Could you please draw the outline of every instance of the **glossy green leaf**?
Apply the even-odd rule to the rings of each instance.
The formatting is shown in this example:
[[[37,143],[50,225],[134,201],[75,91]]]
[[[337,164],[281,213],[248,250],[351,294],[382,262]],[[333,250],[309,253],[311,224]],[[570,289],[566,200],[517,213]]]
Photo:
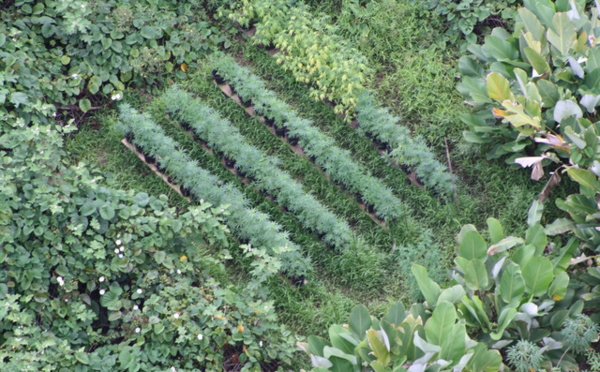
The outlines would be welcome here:
[[[577,36],[574,26],[569,19],[566,13],[557,13],[553,16],[552,25],[547,32],[547,38],[551,45],[557,49],[564,56],[568,55],[570,49],[575,43]]]
[[[569,282],[570,281],[569,276],[566,272],[563,271],[556,276],[552,282],[548,290],[548,295],[554,299],[555,301],[559,301],[563,299],[566,295]]]
[[[497,243],[505,237],[503,229],[501,223],[496,219],[491,217],[486,220],[488,227],[490,238],[491,243],[493,244]]]
[[[365,333],[371,326],[371,319],[367,309],[362,305],[357,305],[353,310],[350,317],[349,327],[352,332],[361,340],[365,337]]]
[[[481,236],[477,231],[467,231],[462,238],[460,242],[459,249],[459,255],[464,258],[468,260],[476,259],[481,260],[485,260],[487,257],[487,246],[484,240]]]
[[[508,80],[503,76],[497,73],[493,72],[488,74],[486,78],[486,84],[488,95],[490,98],[495,100],[499,102],[503,102],[505,100],[511,99],[512,95],[510,88],[510,84]]]
[[[465,280],[467,287],[473,290],[485,289],[489,283],[488,273],[484,264],[480,260],[474,259],[469,261],[465,273]]]
[[[456,320],[456,311],[454,305],[448,302],[441,302],[435,309],[430,319],[425,323],[425,331],[428,342],[441,346],[445,338],[449,335]],[[479,261],[474,261],[480,263]]]
[[[524,268],[522,273],[527,293],[537,297],[538,296],[542,296],[548,288],[554,277],[553,272],[553,266],[549,259],[545,257],[532,257]]]
[[[538,75],[542,75],[550,72],[550,67],[548,63],[544,57],[537,52],[531,48],[525,46],[524,52],[527,59],[532,66],[538,74]]]
[[[431,279],[429,277],[426,269],[422,266],[416,264],[412,266],[411,270],[417,281],[420,290],[426,300],[430,306],[432,306],[437,303],[437,299],[441,292],[440,286]]]
[[[389,323],[398,326],[402,323],[406,317],[406,313],[404,308],[401,302],[396,302],[390,306],[386,315],[385,318]]]

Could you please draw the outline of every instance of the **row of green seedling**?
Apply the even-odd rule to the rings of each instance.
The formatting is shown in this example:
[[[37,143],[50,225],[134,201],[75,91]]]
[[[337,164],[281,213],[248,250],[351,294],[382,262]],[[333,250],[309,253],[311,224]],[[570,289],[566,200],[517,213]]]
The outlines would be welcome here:
[[[352,232],[347,223],[341,220],[311,195],[303,190],[302,186],[287,173],[278,167],[280,160],[272,156],[268,156],[256,147],[248,143],[247,139],[227,119],[223,118],[212,108],[193,98],[191,94],[173,86],[162,98],[168,113],[179,122],[183,129],[192,131],[195,138],[206,143],[209,148],[223,156],[226,166],[236,169],[237,174],[244,177],[248,176],[257,187],[269,195],[280,205],[292,212],[306,228],[312,230],[326,243],[340,250],[346,249],[352,241]]]
[[[228,83],[237,93],[245,105],[252,105],[255,112],[263,116],[267,125],[273,126],[277,135],[285,137],[292,146],[297,145],[314,162],[318,163],[333,180],[344,189],[355,194],[359,202],[364,202],[369,212],[374,212],[377,217],[386,221],[401,218],[403,209],[401,201],[378,179],[372,176],[369,171],[354,161],[351,156],[350,152],[337,146],[334,140],[322,132],[309,120],[300,117],[298,113],[286,103],[278,98],[276,93],[267,89],[263,81],[246,68],[240,66],[230,57],[220,54],[215,54],[211,59],[214,67],[213,76],[217,84],[223,84]]]
[[[232,232],[237,235],[242,243],[249,243],[260,249],[265,249],[269,255],[279,256],[282,262],[281,272],[298,284],[303,282],[306,274],[312,270],[310,260],[300,255],[300,247],[292,242],[278,224],[270,220],[269,216],[250,207],[249,203],[240,191],[234,186],[230,184],[224,184],[215,176],[202,168],[185,153],[179,149],[179,144],[174,140],[166,135],[161,127],[151,120],[148,114],[141,114],[127,104],[122,104],[120,108],[120,117],[121,125],[126,135],[127,140],[135,145],[149,163],[154,162],[160,172],[168,174],[173,181],[181,186],[183,196],[190,196],[197,201],[204,200],[216,206],[227,206],[226,222]],[[282,247],[286,249],[281,253]]]
[[[356,121],[359,132],[374,140],[375,144],[381,151],[385,151],[390,157],[406,171],[415,171],[419,181],[429,188],[445,196],[452,191],[452,180],[447,167],[438,161],[435,155],[427,145],[422,137],[418,136],[412,137],[408,128],[400,125],[400,118],[390,113],[388,109],[377,106],[372,91],[364,90],[359,97],[356,108]]]
[[[306,5],[288,1],[254,0],[244,2],[242,6],[229,15],[243,27],[255,27],[254,40],[257,45],[276,47],[285,53],[277,53],[277,60],[285,70],[290,71],[298,81],[305,83],[311,88],[311,96],[320,100],[333,102],[336,113],[342,114],[349,120],[353,118],[360,132],[373,140],[381,154],[388,155],[395,163],[408,172],[414,171],[419,181],[429,188],[443,195],[448,194],[452,189],[451,177],[446,166],[439,162],[422,137],[412,137],[409,128],[399,125],[400,119],[376,104],[374,92],[363,85],[370,71],[367,60],[358,50],[346,44],[345,40],[335,35],[335,27],[323,23],[322,19],[313,17]]]

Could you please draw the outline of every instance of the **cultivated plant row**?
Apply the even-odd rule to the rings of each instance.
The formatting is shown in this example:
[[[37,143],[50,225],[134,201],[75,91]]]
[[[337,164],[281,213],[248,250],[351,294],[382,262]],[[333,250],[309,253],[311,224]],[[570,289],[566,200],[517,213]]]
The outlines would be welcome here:
[[[277,98],[276,93],[267,89],[263,81],[246,68],[240,66],[231,58],[221,54],[216,54],[213,58],[213,63],[218,72],[217,79],[225,79],[237,92],[243,101],[251,101],[257,113],[263,115],[268,125],[272,123],[276,130],[287,131],[288,140],[292,143],[298,142],[304,151],[310,158],[319,163],[331,178],[351,192],[356,193],[359,200],[363,200],[369,209],[374,209],[377,216],[385,220],[390,220],[398,218],[402,215],[401,201],[393,195],[392,191],[379,180],[371,175],[368,170],[356,163],[352,158],[349,151],[339,148],[333,139],[323,133],[309,120],[300,117],[296,111],[283,101]]]
[[[368,73],[367,60],[360,52],[348,45],[344,39],[335,35],[325,21],[312,15],[306,5],[284,0],[277,1],[267,0],[243,0],[240,8],[241,12],[235,11],[229,16],[244,26],[256,25],[255,44],[276,46],[284,52],[277,55],[277,61],[282,64],[283,68],[292,72],[297,81],[307,83],[311,88],[311,96],[322,101],[332,101],[335,105],[335,112],[346,115],[346,119],[356,118],[362,128],[361,132],[373,138],[377,146],[392,153],[391,156],[399,163],[415,169],[420,181],[444,195],[452,190],[452,183],[446,167],[440,163],[422,138],[412,138],[408,129],[398,125],[400,119],[390,114],[388,109],[377,107],[374,101],[374,92],[362,86]]]
[[[141,114],[127,104],[122,104],[120,108],[120,119],[125,132],[130,140],[150,159],[155,159],[158,168],[169,175],[175,182],[181,185],[197,198],[205,200],[215,206],[228,205],[228,213],[225,217],[227,225],[242,241],[249,241],[253,246],[266,249],[270,255],[280,256],[282,263],[281,271],[291,278],[300,279],[311,269],[310,261],[299,253],[300,247],[291,242],[286,234],[277,223],[271,221],[267,215],[250,207],[249,203],[240,191],[231,184],[224,184],[214,175],[203,169],[184,152],[178,149],[179,145],[176,141],[165,135],[161,127],[154,123],[147,114]]]
[[[167,91],[163,97],[167,111],[175,119],[179,121],[184,129],[191,129],[196,137],[206,142],[210,148],[222,154],[228,164],[234,166],[242,174],[247,174],[260,189],[276,198],[277,203],[289,209],[302,223],[306,227],[320,234],[324,242],[333,246],[340,250],[346,249],[351,242],[352,232],[349,226],[330,211],[310,194],[305,192],[300,184],[293,179],[289,174],[278,167],[279,159],[265,154],[259,149],[249,143],[236,127],[210,107],[193,98],[191,94],[175,87]]]
[[[447,168],[436,159],[434,154],[429,148],[422,137],[418,136],[413,138],[408,128],[398,124],[400,119],[389,112],[387,108],[376,107],[372,93],[366,90],[360,95],[356,109],[356,118],[359,124],[358,130],[368,136],[373,138],[380,149],[385,149],[396,162],[414,169],[421,182],[426,186],[443,194],[447,194],[452,191],[451,177]]]

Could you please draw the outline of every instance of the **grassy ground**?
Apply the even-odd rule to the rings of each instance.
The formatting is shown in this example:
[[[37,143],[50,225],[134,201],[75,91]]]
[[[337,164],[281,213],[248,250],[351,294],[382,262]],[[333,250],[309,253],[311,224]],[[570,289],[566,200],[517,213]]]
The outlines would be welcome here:
[[[402,171],[393,167],[374,151],[369,140],[353,131],[328,106],[311,100],[307,89],[279,67],[273,58],[243,38],[237,39],[229,51],[266,81],[267,85],[351,152],[355,160],[369,168],[375,176],[380,177],[406,204],[407,218],[390,226],[390,232],[385,231],[371,221],[346,194],[329,182],[309,161],[295,155],[258,120],[250,117],[230,99],[223,97],[210,80],[208,70],[190,68],[190,77],[179,84],[218,110],[256,146],[282,159],[282,167],[303,183],[304,187],[339,216],[347,220],[361,239],[346,254],[338,255],[322,246],[314,235],[306,231],[291,214],[282,212],[275,204],[250,187],[245,187],[215,159],[166,119],[160,100],[132,91],[127,99],[141,110],[146,110],[204,167],[220,177],[239,186],[254,206],[270,215],[288,231],[292,239],[303,247],[316,264],[316,275],[300,290],[294,289],[277,280],[272,281],[270,287],[282,321],[300,334],[324,334],[329,324],[346,322],[348,313],[357,302],[367,305],[373,314],[380,314],[390,301],[407,300],[417,291],[408,273],[411,263],[418,259],[430,261],[432,270],[440,277],[454,248],[454,237],[465,223],[471,223],[483,228],[487,217],[494,216],[503,223],[506,232],[516,235],[523,233],[528,206],[544,185],[530,180],[528,172],[510,167],[498,160],[487,161],[484,150],[462,143],[461,133],[464,128],[458,117],[466,108],[455,89],[455,49],[443,47],[438,43],[440,24],[434,19],[428,19],[415,2],[408,0],[382,0],[380,8],[370,11],[369,16],[347,12],[339,13],[336,7],[321,9],[330,14],[346,36],[369,58],[375,71],[372,83],[384,105],[403,118],[402,123],[426,138],[441,160],[445,161],[444,137],[448,137],[454,169],[459,177],[460,213],[452,201],[445,202],[410,184]],[[167,194],[173,206],[182,207],[188,203],[161,181],[120,143],[121,135],[113,128],[116,112],[108,110],[94,116],[98,126],[85,126],[68,142],[67,147],[73,158],[98,165],[113,185],[120,188],[142,190],[155,195]],[[244,267],[231,263],[229,268],[233,282],[244,281]],[[547,202],[550,219],[558,214],[557,209]],[[553,195],[564,195],[566,186],[561,186]],[[424,256],[439,249],[439,256]]]

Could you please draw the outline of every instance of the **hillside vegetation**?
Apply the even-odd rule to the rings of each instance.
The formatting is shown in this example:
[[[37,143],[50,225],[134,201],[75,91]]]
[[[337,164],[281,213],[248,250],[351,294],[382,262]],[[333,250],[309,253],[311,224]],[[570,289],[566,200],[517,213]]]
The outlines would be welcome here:
[[[422,0],[241,0],[43,1],[23,0],[0,2],[0,364],[2,371],[396,371],[600,371],[599,177],[600,3],[583,0]]]

